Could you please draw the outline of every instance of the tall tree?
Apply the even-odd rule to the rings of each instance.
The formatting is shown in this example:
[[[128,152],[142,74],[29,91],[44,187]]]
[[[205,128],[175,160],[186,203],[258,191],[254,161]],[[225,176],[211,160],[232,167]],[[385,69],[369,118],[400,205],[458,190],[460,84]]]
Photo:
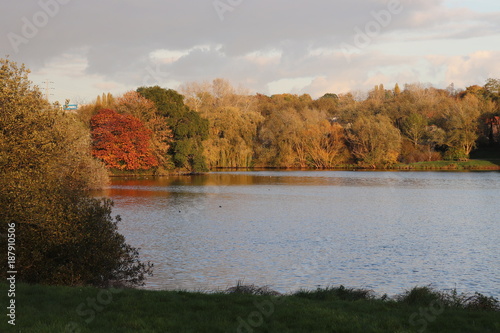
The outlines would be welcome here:
[[[396,96],[400,94],[401,92],[401,90],[398,84],[399,83],[396,83],[393,91]]]
[[[173,89],[165,89],[158,86],[153,87],[141,87],[137,89],[137,92],[146,98],[154,102],[160,115],[164,118],[172,130],[173,136],[173,141],[170,148],[170,152],[173,161],[176,167],[186,169],[195,172],[207,171],[206,162],[203,153],[203,146],[202,142],[208,138],[208,120],[201,117],[199,113],[190,109],[184,103],[184,97]]]

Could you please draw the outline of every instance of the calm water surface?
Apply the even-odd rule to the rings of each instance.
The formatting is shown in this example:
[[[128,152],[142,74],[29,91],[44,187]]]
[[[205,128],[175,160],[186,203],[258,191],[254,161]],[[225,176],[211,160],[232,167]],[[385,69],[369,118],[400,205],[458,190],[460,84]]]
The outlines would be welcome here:
[[[115,200],[114,214],[122,215],[120,230],[132,245],[141,248],[142,258],[155,263],[155,276],[148,279],[146,288],[159,289],[216,290],[234,286],[238,280],[259,285],[267,285],[282,292],[327,285],[369,288],[379,293],[397,294],[416,285],[432,285],[439,289],[456,288],[460,291],[476,291],[496,297],[500,297],[500,229],[499,225],[500,173],[409,172],[264,171],[260,172],[219,172],[201,176],[172,177],[149,180],[115,180],[105,194]]]

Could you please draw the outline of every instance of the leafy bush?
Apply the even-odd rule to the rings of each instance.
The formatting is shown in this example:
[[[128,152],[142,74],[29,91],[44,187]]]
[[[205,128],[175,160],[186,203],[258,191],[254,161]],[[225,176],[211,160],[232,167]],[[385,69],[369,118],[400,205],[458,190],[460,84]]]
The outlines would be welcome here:
[[[456,161],[467,160],[469,156],[466,153],[462,148],[450,148],[445,152],[444,156],[444,160],[452,161]]]
[[[111,218],[111,201],[92,198],[89,192],[100,178],[88,173],[93,172],[104,172],[103,165],[92,159],[89,148],[90,134],[70,115],[55,110],[42,98],[40,93],[27,78],[29,71],[7,60],[0,60],[0,207],[0,237],[2,244],[6,244],[8,226],[15,225],[16,243],[16,269],[19,273],[18,280],[32,283],[107,286],[114,284],[135,285],[143,283],[146,274],[151,273],[152,265],[140,262],[137,249],[126,244],[124,237],[117,232],[118,219]],[[3,278],[7,271],[7,251],[0,251]]]

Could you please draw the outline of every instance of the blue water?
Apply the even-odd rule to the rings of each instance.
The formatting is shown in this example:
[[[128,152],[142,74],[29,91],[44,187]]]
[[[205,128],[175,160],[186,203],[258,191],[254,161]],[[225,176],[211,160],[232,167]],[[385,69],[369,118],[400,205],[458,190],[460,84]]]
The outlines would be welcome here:
[[[264,171],[260,172],[220,172],[207,175],[138,180],[115,180],[105,194],[115,201],[114,214],[122,215],[120,230],[132,245],[141,248],[141,256],[155,264],[155,275],[148,279],[146,289],[220,290],[235,285],[238,280],[261,286],[266,285],[281,292],[291,292],[299,289],[341,285],[372,289],[377,293],[393,295],[417,285],[431,285],[439,289],[454,289],[466,292],[479,292],[496,297],[500,297],[500,229],[499,225],[500,173],[494,172],[353,172],[331,171]]]

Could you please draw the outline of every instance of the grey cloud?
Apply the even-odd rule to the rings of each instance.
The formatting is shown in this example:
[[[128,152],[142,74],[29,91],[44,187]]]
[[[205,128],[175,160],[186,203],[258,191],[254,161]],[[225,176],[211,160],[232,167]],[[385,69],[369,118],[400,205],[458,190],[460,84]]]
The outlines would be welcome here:
[[[58,14],[51,18],[46,26],[40,28],[38,34],[26,44],[19,45],[20,52],[15,54],[7,37],[8,32],[21,33],[23,16],[30,19],[41,9],[38,3],[56,2],[60,0],[39,0],[35,1],[5,1],[0,12],[0,56],[7,54],[35,69],[42,67],[57,56],[81,50],[88,61],[87,73],[101,75],[105,78],[132,85],[140,85],[142,78],[148,75],[148,68],[160,66],[166,79],[184,82],[224,77],[241,82],[253,82],[255,90],[264,90],[267,83],[284,78],[321,76],[349,80],[350,75],[357,78],[349,81],[364,82],[371,69],[391,63],[402,64],[409,59],[392,57],[388,54],[373,57],[372,51],[363,49],[350,66],[340,52],[325,56],[308,54],[310,50],[320,48],[340,51],[339,44],[353,42],[355,26],[363,29],[368,22],[373,21],[372,11],[386,10],[389,1],[383,0],[322,0],[296,1],[278,0],[272,1],[244,0],[231,11],[225,12],[222,21],[214,7],[214,0],[192,0],[174,1],[146,0],[142,1],[122,0],[71,0],[68,4],[60,6]],[[426,0],[400,0],[404,10],[399,14],[392,17],[390,25],[383,28],[382,35],[411,32],[415,38],[469,38],[499,32],[500,20],[498,13],[479,14],[469,10],[453,10],[443,7],[444,1]],[[277,64],[257,64],[245,59],[245,55],[254,51],[277,49],[283,53]],[[172,64],[156,63],[148,57],[150,52],[158,49],[192,51]],[[206,44],[208,49],[195,48]],[[463,28],[462,22],[467,22],[467,29]]]

